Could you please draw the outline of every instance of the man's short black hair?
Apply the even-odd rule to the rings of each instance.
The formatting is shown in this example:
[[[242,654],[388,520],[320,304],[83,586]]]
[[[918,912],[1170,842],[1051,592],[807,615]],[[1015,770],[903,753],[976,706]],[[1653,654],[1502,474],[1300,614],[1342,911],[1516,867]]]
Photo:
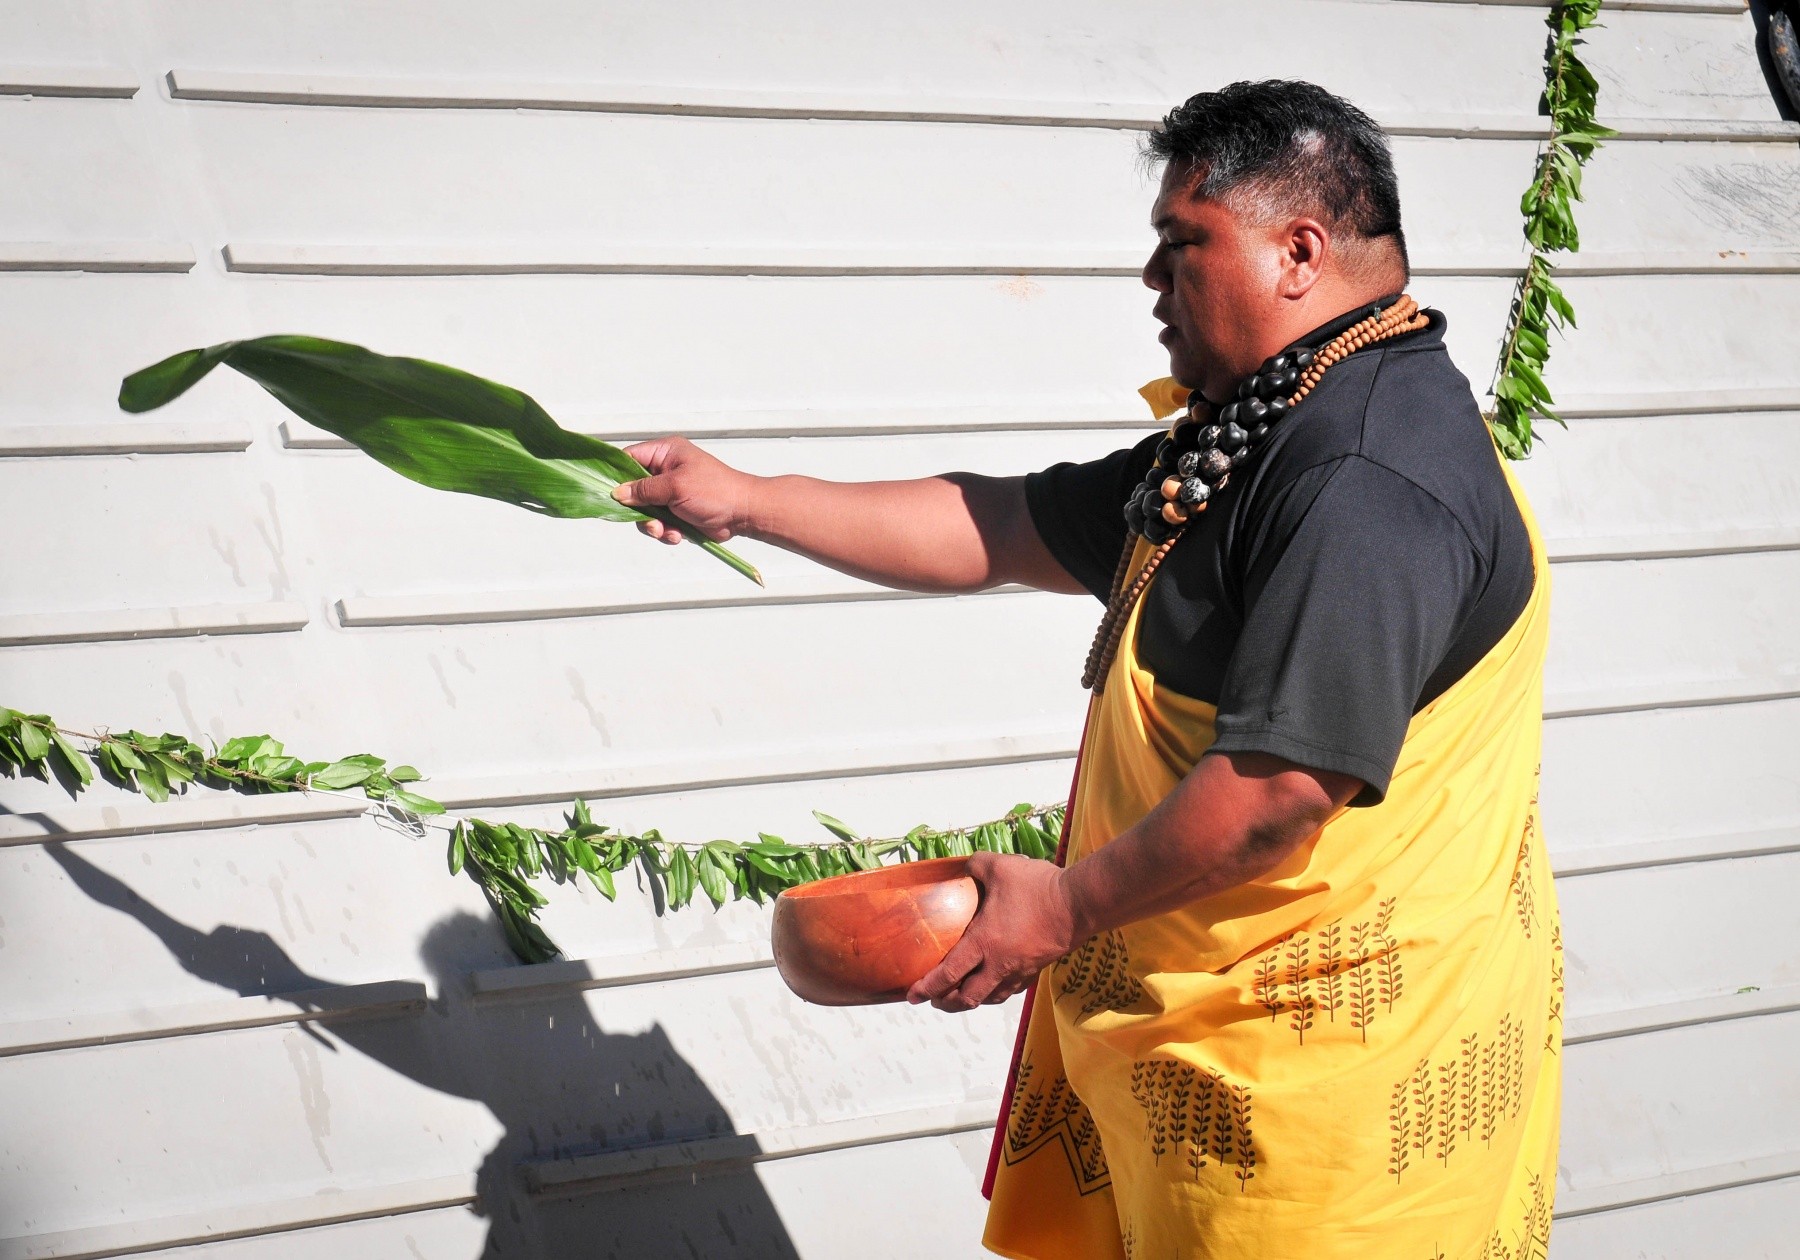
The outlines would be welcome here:
[[[1311,213],[1331,230],[1367,240],[1389,238],[1407,263],[1396,176],[1386,134],[1364,111],[1316,85],[1299,81],[1239,81],[1217,91],[1198,93],[1169,112],[1144,142],[1147,155],[1154,160],[1180,163],[1198,175],[1197,195],[1208,198],[1247,197],[1275,213]]]

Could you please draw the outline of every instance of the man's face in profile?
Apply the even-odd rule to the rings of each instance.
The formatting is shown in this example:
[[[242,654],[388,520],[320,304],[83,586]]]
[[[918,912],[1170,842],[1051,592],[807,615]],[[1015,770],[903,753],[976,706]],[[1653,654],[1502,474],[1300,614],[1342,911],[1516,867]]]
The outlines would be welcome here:
[[[1263,358],[1261,327],[1277,289],[1285,232],[1276,226],[1251,220],[1222,200],[1194,197],[1195,172],[1180,163],[1167,165],[1150,216],[1158,241],[1141,274],[1145,284],[1159,294],[1152,313],[1166,326],[1158,339],[1169,351],[1171,374],[1184,385],[1195,388],[1215,402],[1225,401],[1240,379],[1260,365]]]

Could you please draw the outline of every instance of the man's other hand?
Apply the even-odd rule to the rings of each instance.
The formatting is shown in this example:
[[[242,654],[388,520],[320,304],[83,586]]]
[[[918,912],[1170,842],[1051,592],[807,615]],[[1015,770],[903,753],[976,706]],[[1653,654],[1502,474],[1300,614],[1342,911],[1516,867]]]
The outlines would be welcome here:
[[[724,542],[745,530],[749,517],[750,494],[755,478],[730,467],[682,437],[665,437],[629,446],[625,451],[649,470],[651,476],[619,485],[612,494],[616,502],[641,510],[656,507],[665,508],[716,542]],[[638,523],[640,532],[669,544],[682,542],[682,531],[653,518]]]
[[[916,983],[908,993],[909,1003],[929,1002],[938,1009],[956,1013],[1006,1001],[1032,983],[1041,969],[1077,945],[1075,916],[1063,883],[1063,870],[1047,860],[981,852],[970,857],[968,871],[983,889],[979,908],[964,935],[939,966]]]

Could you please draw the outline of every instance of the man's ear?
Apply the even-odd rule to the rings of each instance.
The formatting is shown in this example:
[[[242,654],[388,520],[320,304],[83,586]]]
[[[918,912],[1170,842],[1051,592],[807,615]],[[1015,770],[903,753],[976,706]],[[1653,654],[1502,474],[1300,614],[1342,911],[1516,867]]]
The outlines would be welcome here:
[[[1305,296],[1321,277],[1331,248],[1330,232],[1315,219],[1304,217],[1290,221],[1285,234],[1281,276],[1279,283],[1279,295],[1284,298],[1297,299]]]

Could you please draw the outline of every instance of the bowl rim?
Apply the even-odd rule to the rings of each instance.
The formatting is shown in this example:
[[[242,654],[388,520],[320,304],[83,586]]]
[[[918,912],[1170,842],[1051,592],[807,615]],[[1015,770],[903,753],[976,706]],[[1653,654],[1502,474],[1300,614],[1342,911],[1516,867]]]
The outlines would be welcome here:
[[[949,856],[883,866],[809,882],[784,890],[776,900],[808,900],[902,889],[952,882],[959,878],[972,878],[966,872],[969,856]]]

